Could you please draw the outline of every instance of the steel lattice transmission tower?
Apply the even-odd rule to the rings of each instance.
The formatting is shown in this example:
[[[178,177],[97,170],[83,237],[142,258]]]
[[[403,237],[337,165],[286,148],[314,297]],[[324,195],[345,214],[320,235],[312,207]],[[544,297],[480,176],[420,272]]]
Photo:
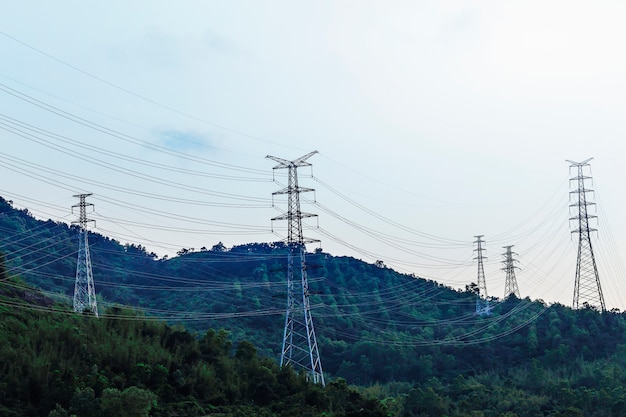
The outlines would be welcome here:
[[[483,262],[484,258],[483,253],[484,249],[483,244],[486,242],[481,238],[485,235],[477,235],[475,243],[478,247],[473,251],[477,252],[477,256],[473,259],[477,260],[478,270],[477,280],[478,290],[476,305],[476,314],[482,315],[485,314],[489,314],[490,307],[489,306],[488,296]]]
[[[582,162],[566,161],[570,163],[570,175],[573,168],[576,170],[576,176],[570,179],[570,185],[573,181],[575,188],[570,193],[570,211],[573,207],[577,213],[569,219],[576,222],[576,227],[571,233],[578,233],[578,246],[573,305],[575,309],[585,305],[600,307],[605,312],[605,304],[590,236],[591,232],[597,230],[589,226],[589,220],[598,217],[589,213],[589,207],[596,204],[587,200],[587,194],[594,191],[586,186],[593,178],[584,174],[585,168],[590,172],[590,166],[589,162],[594,158],[590,158]]]
[[[314,383],[325,385],[321,362],[310,309],[306,262],[305,257],[305,244],[318,241],[303,237],[302,224],[302,219],[317,215],[301,212],[299,193],[314,191],[310,188],[298,187],[297,168],[312,165],[305,161],[318,152],[314,151],[292,161],[267,155],[267,157],[279,163],[273,169],[288,169],[288,186],[273,193],[273,195],[286,194],[288,198],[288,208],[286,213],[273,218],[272,220],[288,220],[288,232],[286,241],[288,246],[287,295],[287,306],[283,341],[280,362],[281,366],[291,366],[297,369],[304,369]]]
[[[502,247],[507,251],[503,254],[504,260],[502,261],[505,267],[501,269],[506,273],[504,297],[506,298],[510,295],[514,295],[518,298],[521,298],[515,274],[515,269],[519,269],[515,264],[515,262],[519,262],[512,256],[517,255],[514,251],[513,253],[512,250],[513,245],[511,245]]]
[[[78,194],[73,196],[79,198],[79,203],[72,206],[72,213],[75,208],[79,207],[79,220],[71,223],[75,224],[79,224],[79,241],[77,265],[75,287],[73,301],[73,308],[75,312],[81,313],[85,310],[89,310],[98,318],[98,313],[89,247],[87,226],[89,222],[96,222],[87,218],[87,207],[94,205],[85,201],[92,193],[86,194]]]

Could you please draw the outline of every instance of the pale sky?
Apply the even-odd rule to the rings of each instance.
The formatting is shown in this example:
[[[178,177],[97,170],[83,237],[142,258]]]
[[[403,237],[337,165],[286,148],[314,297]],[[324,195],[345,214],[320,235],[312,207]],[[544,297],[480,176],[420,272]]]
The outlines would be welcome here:
[[[306,235],[321,240],[321,248],[334,255],[351,255],[371,263],[379,259],[402,272],[414,273],[460,289],[476,279],[474,235],[484,235],[488,294],[502,298],[505,275],[500,269],[504,245],[513,245],[519,259],[518,284],[522,295],[572,305],[577,240],[570,232],[568,159],[580,162],[590,157],[598,219],[593,242],[607,307],[626,309],[626,271],[621,254],[626,247],[623,184],[626,168],[623,164],[626,104],[626,58],[624,51],[626,4],[616,1],[471,1],[178,1],[39,2],[22,1],[4,3],[0,23],[0,85],[1,195],[43,219],[73,221],[73,194],[91,191],[96,231],[121,241],[141,244],[163,257],[183,248],[276,241],[283,237],[286,224],[269,221],[281,212],[272,207],[272,193],[285,185],[284,172],[272,183],[272,155],[291,160],[317,149],[312,168],[300,170],[300,185],[317,190],[303,195],[303,210],[320,216],[307,222]],[[274,200],[279,209],[286,209],[285,198]]]

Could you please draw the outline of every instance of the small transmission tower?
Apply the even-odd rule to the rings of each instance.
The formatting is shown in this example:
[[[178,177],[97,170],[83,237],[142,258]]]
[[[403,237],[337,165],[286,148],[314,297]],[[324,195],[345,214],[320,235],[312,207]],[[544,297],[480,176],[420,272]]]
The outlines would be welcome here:
[[[476,303],[476,314],[481,315],[485,315],[490,313],[490,308],[488,298],[483,262],[484,259],[483,254],[484,249],[482,245],[486,242],[482,240],[483,235],[477,235],[475,243],[478,247],[473,251],[477,252],[477,257],[473,258],[477,260],[478,270],[477,282],[478,286],[478,291]]]
[[[505,288],[504,297],[506,298],[511,295],[515,295],[518,299],[521,298],[515,274],[515,269],[520,269],[513,263],[518,262],[513,256],[517,254],[510,249],[514,246],[512,245],[502,247],[507,251],[503,254],[504,260],[502,261],[505,267],[501,269],[506,272]]]
[[[290,161],[272,156],[266,157],[279,163],[272,169],[288,169],[288,183],[287,187],[273,193],[273,195],[288,194],[288,208],[286,213],[276,217],[271,220],[288,220],[288,232],[287,239],[288,251],[287,288],[287,307],[280,365],[293,367],[305,370],[313,382],[325,385],[310,307],[305,255],[305,244],[318,241],[303,237],[302,226],[302,219],[317,215],[301,212],[299,193],[314,191],[310,188],[298,187],[297,167],[312,166],[306,160],[318,152],[314,151],[297,159]],[[298,274],[300,283],[298,288]]]
[[[90,310],[98,318],[95,290],[91,262],[89,248],[87,226],[89,222],[96,222],[87,218],[87,207],[94,205],[85,201],[85,199],[93,194],[89,193],[87,194],[79,194],[72,196],[79,198],[79,203],[72,206],[72,213],[75,207],[79,207],[79,220],[71,223],[75,224],[78,223],[80,227],[79,236],[79,244],[75,285],[73,301],[73,308],[75,312],[81,313],[85,310]]]
[[[570,209],[575,208],[577,213],[569,219],[576,221],[576,227],[571,233],[578,233],[578,246],[573,303],[573,309],[586,305],[599,307],[605,312],[605,304],[590,236],[591,232],[598,230],[589,227],[589,220],[598,217],[589,213],[588,207],[596,204],[587,200],[587,194],[594,191],[586,186],[593,178],[584,174],[585,166],[590,173],[590,166],[589,162],[594,158],[590,158],[582,162],[566,161],[570,163],[570,175],[572,170],[576,168],[576,176],[570,179],[570,184],[575,183],[575,188],[570,193]]]

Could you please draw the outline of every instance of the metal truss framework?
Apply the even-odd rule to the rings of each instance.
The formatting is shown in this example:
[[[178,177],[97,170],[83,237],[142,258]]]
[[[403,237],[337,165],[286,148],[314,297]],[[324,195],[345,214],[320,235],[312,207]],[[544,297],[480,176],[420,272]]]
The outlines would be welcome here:
[[[515,274],[515,269],[519,269],[515,264],[515,262],[519,262],[514,258],[514,255],[518,255],[514,252],[512,252],[512,245],[502,247],[507,251],[503,254],[504,260],[502,261],[505,267],[501,269],[506,273],[504,297],[506,298],[511,295],[515,295],[517,298],[521,298]]]
[[[80,228],[79,235],[79,242],[75,285],[73,301],[73,308],[75,312],[81,313],[86,310],[90,311],[98,318],[98,313],[89,247],[87,226],[89,222],[96,222],[87,218],[87,207],[94,205],[90,203],[86,203],[86,198],[93,194],[89,193],[87,194],[78,194],[73,196],[79,198],[79,203],[72,206],[72,213],[75,208],[79,208],[79,220],[71,223],[79,224]]]
[[[485,315],[490,314],[490,310],[484,270],[484,259],[483,253],[484,249],[483,244],[486,242],[481,238],[485,235],[476,235],[477,240],[474,243],[478,246],[474,250],[478,255],[473,259],[477,260],[478,270],[477,279],[478,291],[476,303],[476,314],[481,315]]]
[[[574,168],[577,176],[570,178],[570,184],[574,184],[574,188],[570,193],[570,210],[575,209],[575,215],[570,218],[570,222],[574,221],[577,226],[570,232],[578,235],[578,246],[573,303],[573,308],[577,309],[586,305],[599,308],[604,312],[606,308],[591,240],[591,232],[598,230],[589,226],[591,220],[598,217],[589,213],[590,206],[595,206],[595,203],[588,200],[587,193],[593,193],[593,189],[587,186],[592,180],[591,175],[585,175],[585,171],[590,172],[590,161],[594,158],[590,158],[582,162],[566,161],[570,163],[570,174]]]
[[[314,242],[318,240],[304,238],[302,230],[302,219],[317,215],[301,212],[299,193],[314,191],[310,188],[299,187],[298,183],[297,168],[312,165],[305,161],[318,152],[314,151],[292,161],[272,156],[266,157],[279,163],[273,169],[288,169],[288,186],[272,194],[274,195],[286,194],[288,198],[288,207],[287,212],[271,220],[288,220],[288,232],[286,241],[288,246],[287,293],[287,306],[280,364],[281,366],[291,366],[297,369],[304,369],[314,383],[325,385],[321,362],[310,308],[309,293],[305,255],[305,244]]]

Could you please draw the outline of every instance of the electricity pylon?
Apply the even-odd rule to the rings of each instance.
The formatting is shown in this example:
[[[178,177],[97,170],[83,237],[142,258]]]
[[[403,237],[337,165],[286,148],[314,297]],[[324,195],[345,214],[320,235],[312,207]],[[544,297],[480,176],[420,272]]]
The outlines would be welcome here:
[[[506,274],[505,286],[504,299],[511,295],[515,295],[517,298],[521,298],[515,274],[515,269],[519,269],[514,263],[518,261],[512,257],[517,254],[510,249],[514,246],[512,245],[502,247],[507,251],[503,254],[504,260],[502,261],[504,265],[502,269]]]
[[[570,232],[578,234],[578,248],[573,301],[573,309],[586,305],[599,307],[605,312],[605,304],[590,236],[591,232],[597,230],[589,226],[589,220],[598,217],[589,213],[588,207],[596,204],[587,200],[587,194],[594,191],[586,186],[593,178],[584,174],[585,166],[590,173],[590,166],[589,162],[594,158],[590,158],[582,162],[566,161],[570,163],[570,175],[573,168],[576,168],[576,176],[570,179],[570,184],[574,182],[576,188],[570,192],[570,202],[574,199],[569,208],[576,208],[576,215],[570,217],[570,221],[576,221],[576,228]]]
[[[297,159],[290,161],[272,156],[266,157],[279,163],[272,169],[288,169],[288,186],[273,193],[273,195],[288,194],[288,208],[286,213],[273,218],[272,220],[288,220],[288,232],[286,241],[288,246],[287,293],[287,306],[283,341],[280,362],[280,366],[290,366],[300,369],[304,369],[313,382],[325,385],[310,307],[305,255],[305,244],[318,241],[313,239],[305,238],[302,231],[302,219],[317,215],[301,212],[299,193],[314,191],[310,188],[298,187],[297,167],[312,166],[306,160],[318,152],[314,151]],[[298,274],[300,278],[299,288],[297,282]]]
[[[488,298],[483,262],[484,259],[483,254],[484,249],[482,244],[486,242],[482,240],[483,235],[476,235],[477,240],[473,243],[477,244],[477,248],[473,250],[477,253],[477,257],[473,258],[477,260],[478,270],[478,274],[477,279],[478,291],[476,303],[476,314],[481,315],[490,314],[490,308]]]
[[[87,226],[89,222],[95,222],[95,220],[88,219],[86,211],[88,206],[94,206],[90,203],[86,203],[85,198],[93,194],[90,193],[86,194],[78,194],[73,196],[79,198],[79,203],[72,206],[72,210],[77,207],[79,208],[79,220],[71,223],[78,223],[80,228],[79,233],[79,241],[77,265],[75,287],[73,301],[73,308],[75,312],[81,313],[86,309],[91,311],[98,318],[98,313],[89,248]]]

